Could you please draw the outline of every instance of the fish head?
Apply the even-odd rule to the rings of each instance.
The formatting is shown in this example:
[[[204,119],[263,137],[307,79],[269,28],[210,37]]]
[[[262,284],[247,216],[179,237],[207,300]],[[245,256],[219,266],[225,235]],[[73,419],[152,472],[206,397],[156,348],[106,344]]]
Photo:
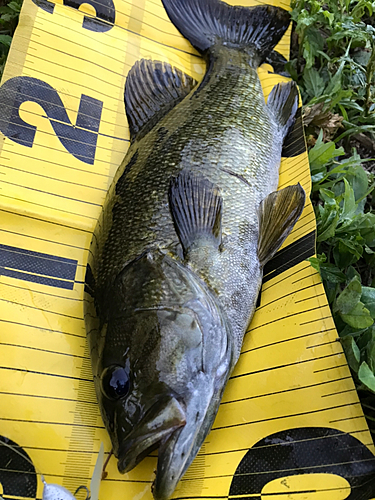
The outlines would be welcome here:
[[[168,498],[197,453],[211,427],[219,406],[222,394],[233,364],[233,349],[230,330],[228,323],[215,297],[205,284],[188,268],[173,258],[158,252],[146,254],[129,264],[116,279],[108,305],[108,318],[102,329],[99,361],[95,380],[97,392],[103,418],[111,438],[114,452],[118,459],[119,472],[128,472],[153,450],[159,448],[158,466],[154,488],[154,497],[159,498]]]

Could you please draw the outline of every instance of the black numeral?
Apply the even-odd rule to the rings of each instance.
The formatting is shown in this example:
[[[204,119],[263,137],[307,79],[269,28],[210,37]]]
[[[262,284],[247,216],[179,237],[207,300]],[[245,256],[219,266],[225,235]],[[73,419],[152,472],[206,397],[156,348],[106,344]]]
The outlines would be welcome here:
[[[10,497],[12,498],[19,497],[35,499],[37,491],[37,477],[35,469],[29,456],[18,444],[0,435],[0,481],[3,491],[2,495],[5,500]]]
[[[32,77],[20,76],[6,81],[0,88],[0,130],[7,137],[17,143],[32,148],[36,131],[36,127],[25,122],[20,118],[19,109],[22,103],[29,101],[36,102],[44,109],[57,136],[63,145],[75,158],[92,165],[94,161],[98,133],[102,110],[103,102],[82,94],[75,127],[70,121],[61,99],[56,90],[44,81]]]
[[[256,443],[246,454],[240,463],[232,480],[229,497],[235,497],[242,500],[261,500],[261,493],[264,486],[274,480],[289,476],[324,473],[340,476],[347,480],[351,488],[351,492],[346,500],[369,500],[375,496],[375,457],[366,446],[353,436],[332,428],[312,427],[290,429],[273,434]],[[319,492],[319,484],[315,489]]]
[[[78,9],[84,3],[91,5],[96,10],[96,18],[91,18],[87,16],[84,16],[82,27],[89,30],[99,32],[105,32],[110,30],[113,26],[115,22],[115,8],[112,0],[64,0],[63,4]],[[55,4],[47,0],[33,0],[33,2],[48,13],[53,13]]]

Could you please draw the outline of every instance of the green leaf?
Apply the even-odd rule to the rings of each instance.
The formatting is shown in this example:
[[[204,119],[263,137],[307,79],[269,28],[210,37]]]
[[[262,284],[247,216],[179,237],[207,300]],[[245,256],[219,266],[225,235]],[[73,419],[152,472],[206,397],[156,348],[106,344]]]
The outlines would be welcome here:
[[[320,190],[321,194],[326,200],[323,207],[319,205],[319,213],[320,217],[317,218],[317,241],[319,242],[324,241],[334,236],[335,232],[339,219],[340,213],[340,209],[338,204],[335,199],[329,199],[329,198],[324,191]]]
[[[375,393],[375,378],[374,374],[368,365],[365,361],[363,361],[358,371],[358,377],[361,382],[371,391]]]
[[[7,4],[7,7],[14,11],[14,12],[18,13],[20,12],[22,3],[21,2],[19,3],[15,1],[11,1],[11,2]]]
[[[359,64],[365,67],[368,63],[370,58],[371,52],[370,50],[366,49],[361,49],[353,54],[353,60]]]
[[[330,81],[326,88],[326,93],[330,95],[334,95],[338,92],[339,92],[342,86],[342,73],[345,66],[345,61],[344,57],[343,57],[339,67],[334,74],[334,76],[329,75],[331,76]],[[347,49],[347,50],[347,52],[350,47],[350,43]]]
[[[321,198],[326,202],[331,203],[332,203],[332,206],[336,205],[334,201],[336,197],[334,192],[325,188],[321,188],[320,191]]]
[[[348,239],[351,237],[360,238],[364,239],[362,244],[366,244],[370,247],[375,247],[375,214],[370,213],[366,213],[354,217],[351,221],[347,221],[340,225],[336,226],[335,236],[339,238]]]
[[[301,36],[303,33],[303,42],[302,46],[303,50],[303,56],[306,61],[305,71],[312,67],[314,65],[315,59],[319,52],[323,50],[324,46],[324,40],[319,30],[316,26],[317,22],[317,18],[322,16],[311,16],[307,14],[303,19],[299,20],[296,29],[297,33],[299,29]],[[306,14],[308,12],[305,10]]]
[[[354,191],[355,199],[359,200],[366,195],[368,189],[369,181],[367,174],[362,165],[358,165],[353,171],[348,173],[347,178],[348,182],[352,185]],[[362,209],[363,211],[363,206]]]
[[[324,288],[326,293],[327,299],[331,307],[336,298],[340,284],[335,282],[324,279],[323,282]]]
[[[8,35],[1,35],[0,33],[0,44],[7,46],[5,47],[10,47],[12,41],[12,37]]]
[[[320,265],[326,262],[326,255],[324,254],[320,255],[315,256],[317,257],[311,257],[307,259],[311,264],[313,268],[319,272],[320,270]]]
[[[312,97],[318,97],[323,94],[324,88],[325,88],[325,84],[323,79],[315,68],[311,67],[311,68],[305,70],[303,76],[305,87],[306,92]]]
[[[345,283],[346,281],[346,277],[344,273],[334,265],[330,263],[325,263],[327,264],[320,264],[320,273],[323,280],[328,282],[335,283]]]
[[[350,312],[346,314],[341,313],[341,317],[346,323],[354,328],[359,329],[363,329],[368,327],[372,325],[374,321],[371,316],[368,309],[367,310],[362,302],[358,302],[354,308],[350,310]]]
[[[362,290],[361,283],[357,277],[354,277],[347,286],[342,292],[339,296],[336,301],[336,307],[339,312],[344,315],[350,312],[356,307],[359,302],[361,298]]]
[[[347,219],[352,219],[356,211],[357,207],[355,200],[353,188],[350,185],[346,178],[343,179],[345,185],[345,189],[344,194],[342,211],[340,215],[340,221]]]
[[[373,319],[375,319],[375,288],[363,286],[362,285],[362,289],[361,302],[363,302],[365,306],[369,311]]]
[[[367,358],[367,362],[370,368],[374,373],[375,371],[375,336],[373,331],[372,339],[368,342],[366,350]]]
[[[329,94],[328,103],[327,102],[328,108],[328,110],[332,110],[334,107],[347,98],[351,98],[353,94],[353,90],[350,89],[346,90],[340,88],[338,92],[337,92],[335,96],[332,96],[332,94]],[[346,113],[343,114],[344,118]]]
[[[8,13],[4,13],[1,17],[1,21],[5,23],[8,23],[14,19],[16,17],[12,14]]]
[[[334,19],[334,14],[329,12],[330,11],[325,10],[324,12],[323,10],[323,15],[328,19],[330,26],[333,23]]]
[[[346,272],[346,274],[348,281],[351,281],[354,277],[358,277],[359,281],[361,279],[360,276],[360,275],[355,269],[353,266],[349,266]],[[363,292],[363,288],[362,286],[362,290]]]
[[[346,335],[345,337],[341,338],[341,342],[343,346],[346,357],[349,365],[353,371],[357,373],[360,365],[360,351],[354,339],[351,335]]]
[[[312,172],[318,168],[319,168],[338,156],[345,154],[345,152],[342,147],[336,149],[334,142],[323,143],[317,141],[313,148],[310,149],[309,153],[309,157],[310,167]]]
[[[336,238],[336,244],[333,248],[333,256],[336,264],[339,268],[343,269],[357,262],[361,257],[363,253],[363,247],[362,242],[358,242],[355,238],[352,237],[349,239]]]

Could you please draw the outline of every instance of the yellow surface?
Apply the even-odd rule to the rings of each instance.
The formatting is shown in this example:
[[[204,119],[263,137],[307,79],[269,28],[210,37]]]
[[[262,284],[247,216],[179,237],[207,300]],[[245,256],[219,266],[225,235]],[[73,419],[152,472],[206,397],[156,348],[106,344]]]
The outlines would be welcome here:
[[[0,406],[1,434],[20,444],[49,482],[59,483],[73,491],[80,485],[89,485],[101,440],[109,452],[110,443],[102,423],[96,402],[86,341],[82,307],[83,285],[87,255],[92,233],[110,182],[128,147],[129,136],[123,101],[124,85],[127,73],[135,61],[143,57],[168,61],[200,81],[204,73],[205,63],[169,22],[160,0],[115,1],[116,25],[104,32],[95,32],[81,26],[85,15],[96,15],[91,5],[83,4],[80,11],[56,2],[53,14],[26,0],[1,84],[14,77],[32,77],[47,83],[57,91],[71,123],[75,125],[82,93],[103,103],[93,165],[71,155],[58,138],[42,105],[30,101],[20,104],[20,119],[37,128],[32,147],[28,147],[0,134],[0,176],[1,244],[78,261],[72,290],[2,275],[0,279]],[[264,284],[258,308],[243,346],[243,352],[228,386],[213,429],[196,460],[176,491],[175,497],[227,497],[234,472],[249,448],[265,437],[285,429],[303,427],[328,427],[352,434],[374,453],[374,448],[337,335],[319,276],[306,260]],[[109,462],[108,477],[101,485],[101,499],[149,499],[157,456],[146,458],[133,472],[120,476],[114,458]],[[262,490],[269,500],[278,498],[286,484],[308,491],[312,480],[319,493],[296,494],[287,498],[330,500],[347,498],[347,482],[336,475],[287,476],[287,483],[275,479]],[[282,161],[280,187],[300,181],[307,194],[311,188],[307,153]],[[304,212],[284,247],[316,229],[312,206],[308,202]],[[283,78],[270,72],[270,66],[264,65],[259,71],[265,95]],[[276,48],[288,58],[290,30]],[[254,5],[251,0],[230,0],[231,4]],[[286,1],[271,2],[289,9]],[[41,498],[42,485],[39,479],[38,494]]]

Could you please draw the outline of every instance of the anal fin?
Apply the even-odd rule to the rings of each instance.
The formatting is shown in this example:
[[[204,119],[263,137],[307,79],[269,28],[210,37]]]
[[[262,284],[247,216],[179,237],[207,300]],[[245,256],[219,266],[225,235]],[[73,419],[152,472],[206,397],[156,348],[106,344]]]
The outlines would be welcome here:
[[[130,129],[130,133],[132,140],[148,123],[151,127],[164,116],[175,106],[184,99],[197,84],[196,80],[167,63],[143,59],[136,62],[129,72],[127,78],[125,86],[125,107]]]
[[[289,186],[279,191],[273,192],[269,195],[261,202],[258,213],[259,223],[258,258],[262,267],[273,257],[293,228],[303,210],[305,203],[305,192],[299,183],[296,185]]]
[[[169,191],[169,205],[175,228],[184,252],[185,257],[193,247],[205,247],[210,246],[218,248],[221,242],[221,232],[222,198],[217,187],[201,174],[194,174],[188,171],[183,171],[175,178],[171,179]]]

